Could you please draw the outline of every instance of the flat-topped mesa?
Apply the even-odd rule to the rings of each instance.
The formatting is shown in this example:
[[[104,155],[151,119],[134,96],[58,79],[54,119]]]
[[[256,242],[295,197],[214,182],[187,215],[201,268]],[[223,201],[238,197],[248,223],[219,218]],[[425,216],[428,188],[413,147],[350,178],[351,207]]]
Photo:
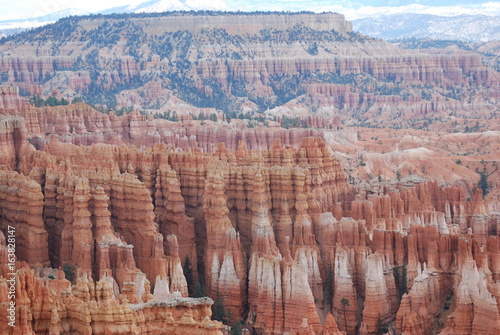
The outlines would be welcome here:
[[[154,29],[149,28],[148,30],[153,31],[157,34],[162,34],[166,32],[173,32],[178,31],[180,27],[192,33],[198,33],[203,30],[214,29],[225,29],[232,34],[256,34],[265,29],[271,29],[284,30],[292,28],[297,25],[302,25],[309,28],[320,31],[329,31],[333,30],[344,34],[352,31],[352,23],[345,20],[344,15],[336,13],[323,13],[319,14],[307,13],[294,13],[290,14],[277,12],[273,13],[234,13],[211,15],[194,15],[187,13],[181,13],[157,17],[131,18],[132,21],[141,25],[148,26],[154,24]],[[108,19],[93,18],[92,21],[98,25]]]
[[[153,124],[162,128],[173,124],[168,119],[188,120],[191,113],[195,118],[215,115],[217,122],[209,121],[205,124],[216,124],[215,130],[196,129],[204,150],[213,152],[218,135],[228,138],[228,148],[234,149],[239,136],[233,129],[221,126],[222,113],[236,110],[251,114],[270,108],[265,114],[279,119],[282,124],[289,121],[285,117],[300,109],[301,126],[334,127],[338,122],[324,121],[337,116],[340,109],[343,116],[354,119],[360,117],[371,122],[386,124],[393,121],[391,114],[395,110],[411,119],[446,115],[453,111],[462,116],[471,111],[478,115],[494,113],[500,77],[494,69],[483,64],[476,51],[449,53],[445,50],[433,51],[403,49],[387,42],[361,35],[352,31],[352,24],[336,13],[248,13],[207,12],[203,13],[159,13],[125,14],[96,17],[71,17],[18,37],[10,37],[0,47],[0,71],[8,82],[18,85],[23,92],[69,98],[82,96],[86,99],[95,99],[94,90],[102,92],[106,98],[102,103],[116,102],[116,107],[135,107],[153,112],[161,118],[147,123],[134,112],[122,118],[109,115],[108,121],[113,127],[129,129],[130,140],[153,144],[167,139],[180,147],[189,147],[194,143],[193,130],[151,132]],[[263,128],[246,131],[254,135],[251,148],[261,149]],[[89,139],[80,136],[81,142],[108,139],[102,134],[88,134]],[[48,42],[52,36],[59,36],[61,46],[54,50]],[[143,42],[140,54],[130,47],[137,38]],[[71,129],[79,135],[84,128],[79,124]],[[286,139],[295,136],[284,131],[279,137]],[[418,93],[421,86],[427,87],[425,96]],[[18,103],[5,98],[7,107]],[[196,108],[204,100],[208,108]],[[166,114],[175,111],[176,118]],[[97,70],[94,77],[89,69]],[[124,140],[114,136],[115,141]]]

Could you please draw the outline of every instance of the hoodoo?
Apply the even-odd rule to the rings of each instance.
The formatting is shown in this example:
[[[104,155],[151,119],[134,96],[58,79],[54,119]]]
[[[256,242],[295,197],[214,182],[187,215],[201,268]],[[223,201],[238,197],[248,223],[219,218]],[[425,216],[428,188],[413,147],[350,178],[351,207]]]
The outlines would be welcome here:
[[[340,13],[197,12],[179,12],[74,16],[0,40],[0,328],[4,334],[77,335],[159,334],[372,335],[384,334],[447,335],[456,334],[491,335],[500,333],[500,208],[498,103],[500,76],[491,54],[471,45],[413,50],[356,33]]]

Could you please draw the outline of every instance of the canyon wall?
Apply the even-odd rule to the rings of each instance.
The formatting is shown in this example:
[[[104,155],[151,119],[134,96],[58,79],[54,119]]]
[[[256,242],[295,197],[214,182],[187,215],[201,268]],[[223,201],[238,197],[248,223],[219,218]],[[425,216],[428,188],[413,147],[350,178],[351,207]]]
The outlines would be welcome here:
[[[3,84],[18,86],[23,94],[71,99],[76,98],[107,108],[138,108],[153,114],[175,113],[179,119],[202,116],[265,113],[271,117],[280,116],[294,105],[300,105],[306,116],[342,117],[345,121],[389,125],[399,122],[406,127],[404,119],[419,120],[425,118],[450,119],[454,116],[474,115],[475,119],[494,117],[499,93],[500,77],[497,70],[480,62],[485,55],[461,49],[454,53],[403,49],[384,41],[364,36],[352,31],[352,26],[341,14],[331,13],[189,13],[118,15],[106,17],[88,16],[67,18],[48,27],[8,38],[0,46],[0,72]],[[50,43],[56,35],[59,39],[56,47]],[[298,115],[288,111],[287,116]]]
[[[106,145],[76,146],[51,136],[43,151],[27,149],[19,156],[19,146],[12,149],[19,162],[13,166],[6,164],[0,172],[8,187],[2,188],[2,231],[5,235],[6,224],[18,227],[29,240],[30,249],[19,243],[18,258],[38,270],[38,277],[45,281],[43,269],[75,265],[76,286],[72,287],[72,307],[93,300],[116,301],[106,306],[117,306],[129,326],[148,334],[157,325],[191,323],[190,314],[201,324],[214,324],[196,317],[193,310],[180,318],[141,316],[164,308],[162,300],[187,295],[190,288],[182,268],[182,261],[188,258],[193,266],[193,278],[204,281],[209,297],[220,299],[235,320],[243,320],[247,327],[270,334],[289,332],[325,334],[376,334],[386,327],[404,333],[496,333],[499,319],[497,282],[500,278],[499,258],[498,218],[488,212],[488,206],[478,190],[468,201],[463,189],[455,186],[441,188],[436,181],[388,187],[375,195],[349,185],[347,176],[320,138],[304,138],[299,147],[285,147],[277,139],[268,151],[249,150],[241,141],[236,151],[230,151],[221,143],[213,154],[203,154],[196,148],[191,151],[171,151],[162,143],[146,148]],[[82,323],[78,317],[51,309],[52,326],[79,330],[102,327],[92,302],[89,306],[90,319]],[[26,315],[25,327],[33,327],[37,317]],[[91,294],[99,287],[107,293]],[[484,323],[484,317],[496,322]]]
[[[497,334],[500,330],[500,228],[496,132],[486,130],[480,135],[449,134],[427,142],[408,131],[399,142],[365,128],[354,134],[345,125],[435,128],[449,122],[445,130],[470,131],[469,120],[477,120],[474,129],[494,130],[500,81],[499,72],[483,64],[478,54],[464,50],[453,54],[425,53],[396,46],[352,32],[352,27],[340,14],[186,14],[176,13],[74,17],[2,40],[0,47],[0,194],[0,296],[5,297],[10,289],[7,266],[9,226],[16,228],[16,329],[6,327],[8,301],[0,300],[0,328],[11,334],[221,334],[230,330],[209,318],[219,319],[232,326],[239,321],[253,333],[270,335],[287,334]],[[489,161],[478,163],[479,157],[462,157],[471,171],[463,171],[460,158],[451,163],[431,152],[462,150],[473,147],[462,156],[484,151]],[[483,194],[471,169],[482,167],[495,189],[494,196]],[[443,182],[418,178],[417,166],[424,176],[441,177],[448,170],[471,179],[456,184],[443,176]],[[30,94],[34,105],[77,98],[72,105],[35,107],[19,94]],[[425,172],[427,161],[440,160],[447,170]],[[390,154],[366,153],[370,146],[396,147]],[[382,167],[393,180],[382,180]],[[372,134],[373,143],[360,143]],[[329,146],[345,150],[333,154]],[[409,170],[405,178],[400,178],[402,169]],[[207,294],[210,298],[188,298]]]

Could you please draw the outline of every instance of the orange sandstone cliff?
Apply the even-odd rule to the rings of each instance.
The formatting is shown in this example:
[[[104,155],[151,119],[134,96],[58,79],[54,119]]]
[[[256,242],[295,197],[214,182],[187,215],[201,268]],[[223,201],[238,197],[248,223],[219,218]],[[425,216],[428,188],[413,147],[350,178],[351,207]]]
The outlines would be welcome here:
[[[204,334],[216,334],[221,326],[210,321],[209,300],[191,300],[187,298],[189,286],[181,263],[187,258],[191,260],[195,280],[205,283],[207,295],[222,300],[234,320],[242,320],[248,328],[267,333],[376,334],[385,329],[417,334],[494,334],[498,331],[499,265],[498,217],[490,213],[479,191],[468,201],[462,188],[451,186],[443,188],[435,182],[424,182],[411,186],[388,186],[375,194],[360,190],[347,183],[347,176],[320,138],[305,138],[299,147],[285,147],[277,140],[268,151],[249,150],[242,141],[235,152],[220,144],[214,154],[203,154],[199,150],[179,152],[160,144],[145,149],[101,144],[78,146],[50,138],[41,152],[27,144],[17,145],[11,133],[18,132],[21,140],[27,135],[23,119],[6,118],[6,149],[2,153],[0,200],[3,237],[7,225],[15,226],[19,233],[16,255],[21,263],[18,278],[18,291],[29,298],[18,299],[19,326],[36,333],[69,333],[133,331],[152,335],[159,326],[181,334],[189,325]],[[76,266],[73,287],[57,269],[64,265]],[[37,300],[43,290],[47,290],[47,300]]]

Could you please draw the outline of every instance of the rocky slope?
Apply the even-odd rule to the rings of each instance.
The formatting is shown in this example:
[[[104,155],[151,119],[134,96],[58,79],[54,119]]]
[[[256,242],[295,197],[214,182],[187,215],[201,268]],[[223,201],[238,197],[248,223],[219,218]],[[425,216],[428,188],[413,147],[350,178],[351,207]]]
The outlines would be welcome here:
[[[490,200],[489,205],[491,210],[498,211],[499,198],[498,159],[500,152],[500,133],[495,125],[479,124],[467,132],[463,132],[463,127],[469,127],[458,118],[456,125],[430,124],[426,130],[403,129],[399,130],[364,128],[356,128],[351,130],[331,131],[325,131],[324,135],[326,140],[335,152],[335,157],[340,160],[351,176],[351,182],[362,188],[369,189],[384,187],[385,182],[395,183],[402,182],[410,184],[424,180],[436,180],[446,183],[457,183],[466,185],[470,188],[477,187],[482,175],[486,178],[486,183],[482,187],[486,189],[485,198]],[[456,131],[450,134],[448,128],[461,127],[462,131]],[[467,198],[471,198],[472,194],[468,191]]]
[[[134,106],[153,114],[175,112],[180,116],[219,113],[233,114],[266,112],[268,116],[292,115],[300,108],[305,115],[341,116],[346,123],[406,126],[415,120],[433,118],[447,121],[453,116],[466,116],[479,119],[495,117],[500,78],[496,70],[482,63],[479,54],[471,52],[439,53],[401,49],[386,42],[354,33],[351,24],[339,14],[269,13],[231,13],[205,12],[185,14],[115,14],[107,17],[101,16],[70,17],[48,26],[7,38],[1,43],[0,74],[3,82],[18,85],[24,94],[72,98],[81,96],[88,102],[114,107]]]

